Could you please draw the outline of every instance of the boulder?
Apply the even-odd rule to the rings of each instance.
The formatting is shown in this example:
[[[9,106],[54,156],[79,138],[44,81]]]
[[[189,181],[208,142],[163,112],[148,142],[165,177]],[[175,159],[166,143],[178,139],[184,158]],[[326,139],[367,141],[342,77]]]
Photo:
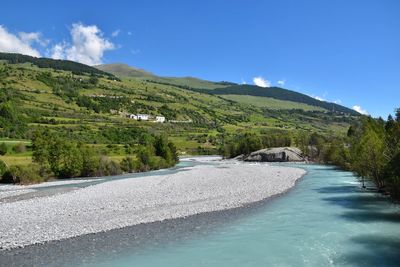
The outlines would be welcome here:
[[[305,159],[302,154],[302,152],[300,149],[293,147],[276,147],[278,148],[273,148],[263,149],[253,152],[248,156],[244,158],[244,161],[259,162],[294,162],[305,161]]]

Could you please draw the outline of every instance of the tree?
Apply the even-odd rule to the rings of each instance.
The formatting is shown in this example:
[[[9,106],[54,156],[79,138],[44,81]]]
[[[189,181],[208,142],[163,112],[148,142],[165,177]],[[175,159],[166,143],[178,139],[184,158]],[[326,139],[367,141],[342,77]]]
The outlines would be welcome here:
[[[120,164],[121,169],[125,172],[131,173],[138,169],[137,165],[133,158],[131,157],[127,157],[123,158]]]
[[[140,168],[141,171],[145,171],[149,170],[151,161],[151,153],[149,148],[147,147],[141,147],[139,150],[138,155],[137,155],[139,160]]]
[[[73,142],[50,133],[49,131],[36,131],[32,137],[33,160],[45,168],[49,168],[54,173],[56,177],[64,178],[75,177],[80,175],[84,166],[84,162],[82,154],[82,146],[77,143]]]
[[[172,160],[172,155],[166,137],[162,136],[159,136],[155,137],[154,147],[155,149],[155,155],[158,156],[159,156],[165,159],[167,163],[170,163]]]
[[[5,172],[6,172],[8,168],[6,163],[4,161],[0,160],[0,178],[2,177]]]
[[[83,144],[79,144],[78,146],[81,154],[82,156],[82,167],[80,175],[83,176],[89,177],[91,176],[95,176],[100,164],[100,158],[98,154],[93,148],[88,146],[88,145]]]
[[[353,167],[358,174],[362,177],[367,177],[372,179],[380,190],[385,186],[384,179],[384,173],[385,165],[387,161],[384,156],[385,148],[385,144],[384,140],[385,134],[383,126],[377,122],[370,118],[369,118],[363,122],[363,132],[361,138],[357,139],[354,145],[353,156]]]
[[[93,85],[97,85],[99,81],[98,77],[92,74],[89,79],[89,83]]]
[[[0,144],[0,155],[2,156],[6,154],[7,154],[8,150],[8,149],[5,143],[4,142]]]
[[[177,163],[179,161],[179,157],[177,149],[174,143],[170,142],[168,144],[172,157],[173,163]]]
[[[57,177],[64,178],[68,178],[75,177],[79,176],[83,167],[83,158],[77,145],[78,144],[59,138],[55,138],[53,142],[51,142],[49,149],[49,155],[48,159],[49,163],[51,169]]]
[[[15,153],[22,153],[26,151],[26,147],[25,144],[21,143],[16,144],[13,148],[12,148]]]
[[[24,137],[26,130],[26,124],[25,120],[23,116],[21,116],[20,112],[16,107],[17,98],[12,100],[7,100],[0,104],[0,128],[3,128],[4,135],[10,137]]]
[[[400,108],[398,108],[395,110],[396,122],[400,123]]]

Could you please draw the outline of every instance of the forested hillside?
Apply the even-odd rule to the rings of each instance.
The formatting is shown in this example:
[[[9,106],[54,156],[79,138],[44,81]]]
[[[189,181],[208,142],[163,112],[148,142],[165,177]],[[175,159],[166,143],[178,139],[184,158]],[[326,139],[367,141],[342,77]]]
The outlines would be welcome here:
[[[361,114],[351,109],[338,104],[319,100],[304,94],[283,88],[273,87],[264,88],[253,85],[240,85],[235,83],[223,81],[221,82],[212,82],[190,77],[184,77],[180,78],[172,77],[161,77],[151,73],[123,64],[105,64],[105,65],[96,66],[101,70],[107,71],[119,77],[134,78],[142,79],[148,82],[157,83],[162,85],[178,87],[184,89],[202,93],[214,95],[220,95],[224,96],[229,95],[237,95],[235,102],[243,103],[239,96],[247,96],[262,97],[254,100],[257,102],[268,100],[267,98],[305,104],[310,106],[317,107],[330,111],[357,116]]]
[[[0,53],[0,61],[2,60],[6,61],[10,64],[29,63],[33,64],[40,68],[50,68],[55,70],[59,70],[70,71],[75,74],[91,74],[103,76],[111,78],[117,78],[111,74],[90,66],[76,62],[67,60],[59,60],[44,58],[38,58],[26,55],[10,53]]]
[[[293,145],[301,145],[310,134],[315,133],[322,136],[344,136],[350,125],[359,120],[357,116],[303,103],[297,97],[295,102],[271,98],[257,99],[263,103],[253,104],[253,100],[245,102],[218,94],[224,89],[236,86],[228,82],[210,82],[192,78],[167,78],[158,81],[141,77],[117,77],[85,65],[73,62],[47,59],[39,59],[17,55],[3,54],[0,63],[0,130],[1,160],[10,165],[30,166],[33,162],[42,166],[50,165],[54,161],[47,157],[45,152],[43,157],[35,157],[38,147],[33,140],[41,140],[36,136],[48,136],[56,141],[44,151],[65,151],[65,161],[69,158],[68,153],[79,155],[92,154],[96,164],[88,166],[88,162],[73,162],[80,171],[62,170],[64,165],[49,167],[53,174],[57,173],[61,176],[74,176],[89,173],[113,173],[118,172],[113,162],[124,164],[124,169],[135,170],[144,170],[168,166],[175,163],[173,153],[186,154],[217,154],[222,152],[225,142],[240,134],[254,134],[269,139],[264,143],[271,145],[279,143],[282,138]],[[144,114],[149,120],[134,120],[135,114]],[[208,89],[193,89],[193,85],[209,86]],[[165,123],[155,122],[156,116],[165,118]],[[15,170],[23,177],[26,169]],[[282,90],[291,96],[294,92]]]
[[[217,95],[245,95],[263,97],[267,97],[281,100],[307,104],[313,106],[320,107],[333,112],[339,112],[356,116],[361,114],[353,110],[337,104],[324,101],[321,101],[307,95],[289,90],[277,87],[272,87],[264,88],[252,85],[234,85],[226,87],[218,88],[213,90],[191,89],[195,91]]]

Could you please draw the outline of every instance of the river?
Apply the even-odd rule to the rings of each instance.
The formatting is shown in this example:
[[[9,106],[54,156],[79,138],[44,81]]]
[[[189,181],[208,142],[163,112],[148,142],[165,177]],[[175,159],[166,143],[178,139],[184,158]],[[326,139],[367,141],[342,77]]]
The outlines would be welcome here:
[[[317,165],[289,164],[306,169],[308,173],[286,194],[245,208],[194,216],[189,218],[136,226],[65,241],[58,241],[28,249],[21,249],[19,254],[28,259],[35,265],[58,266],[284,266],[400,266],[400,208],[387,198],[375,193],[362,190],[356,177],[348,172],[340,171],[328,166]]]

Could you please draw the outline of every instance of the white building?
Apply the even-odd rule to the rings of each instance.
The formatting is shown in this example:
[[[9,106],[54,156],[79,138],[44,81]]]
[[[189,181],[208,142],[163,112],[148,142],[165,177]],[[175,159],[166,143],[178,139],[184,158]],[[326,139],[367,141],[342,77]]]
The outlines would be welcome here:
[[[149,119],[150,115],[146,114],[137,114],[137,120],[148,121]]]
[[[163,116],[156,116],[155,121],[156,122],[160,123],[164,123],[166,120],[167,119]]]
[[[138,120],[138,116],[135,114],[130,114],[127,116],[131,119]]]
[[[149,121],[150,119],[150,115],[146,114],[127,114],[126,116],[131,119],[145,121]],[[167,120],[166,119],[164,116],[157,116],[156,115],[155,120],[151,120],[155,122],[163,123]]]

